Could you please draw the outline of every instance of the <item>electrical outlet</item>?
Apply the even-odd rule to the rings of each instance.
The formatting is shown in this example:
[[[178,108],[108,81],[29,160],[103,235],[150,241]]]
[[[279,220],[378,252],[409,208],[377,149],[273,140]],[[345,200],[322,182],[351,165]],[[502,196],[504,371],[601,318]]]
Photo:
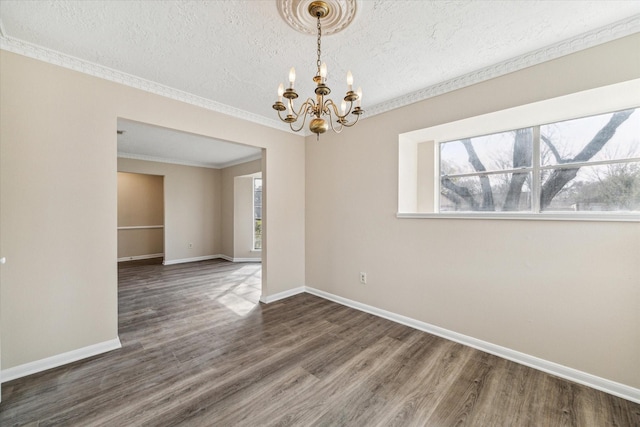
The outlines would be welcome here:
[[[365,284],[367,283],[367,274],[364,272],[360,272],[360,283]]]
[[[193,246],[193,244],[192,243],[188,243],[188,248],[192,248]]]

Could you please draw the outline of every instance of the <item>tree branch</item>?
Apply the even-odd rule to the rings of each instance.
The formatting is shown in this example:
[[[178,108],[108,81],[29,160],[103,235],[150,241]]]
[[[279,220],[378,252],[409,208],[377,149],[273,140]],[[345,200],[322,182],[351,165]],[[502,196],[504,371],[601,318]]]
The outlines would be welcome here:
[[[614,136],[617,129],[622,123],[628,119],[631,114],[636,110],[631,109],[614,113],[607,124],[600,130],[578,155],[576,155],[572,161],[577,162],[584,162],[589,160],[602,149],[603,146]]]
[[[599,152],[603,147],[615,134],[618,127],[627,120],[634,111],[634,109],[614,113],[607,124],[601,128],[598,132],[592,139],[570,162],[585,162],[589,160]],[[540,205],[542,209],[546,208],[567,183],[574,179],[578,172],[579,168],[569,168],[565,169],[555,169],[541,188]]]
[[[549,148],[554,156],[558,164],[566,163],[566,159],[565,161],[560,155],[557,149],[553,144],[550,139],[545,136],[541,134],[540,136],[542,140],[546,143]]]
[[[495,210],[494,201],[489,178],[485,175],[480,175],[479,177],[483,196],[481,210],[486,211],[491,211]],[[461,141],[467,152],[469,161],[474,168],[476,172],[484,172],[486,169],[476,152],[470,139],[466,138]]]
[[[455,184],[451,179],[446,176],[441,176],[441,184],[443,188],[445,188],[469,204],[472,210],[478,210],[478,204],[473,195],[468,188]],[[454,203],[459,204],[459,200],[457,200],[450,198]],[[441,193],[446,197],[449,196],[445,193]]]
[[[531,166],[533,145],[532,141],[533,137],[531,128],[516,130],[513,154],[513,169]],[[514,211],[518,210],[522,188],[530,173],[513,173],[509,185],[503,208],[506,211]]]

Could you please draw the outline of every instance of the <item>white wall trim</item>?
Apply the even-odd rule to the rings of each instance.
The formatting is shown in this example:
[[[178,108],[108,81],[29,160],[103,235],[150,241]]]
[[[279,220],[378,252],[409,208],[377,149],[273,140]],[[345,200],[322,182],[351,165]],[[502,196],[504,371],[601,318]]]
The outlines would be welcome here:
[[[640,214],[634,213],[616,213],[578,211],[574,212],[545,212],[537,213],[525,212],[521,213],[509,212],[460,212],[424,213],[413,213],[397,212],[396,217],[400,219],[456,219],[475,220],[479,219],[486,220],[517,220],[540,221],[580,221],[603,222],[640,222]]]
[[[148,92],[217,112],[273,128],[291,132],[289,125],[278,120],[271,119],[189,93],[114,69],[18,39],[5,34],[0,39],[0,49],[15,53],[80,72]]]
[[[555,59],[636,33],[640,31],[640,14],[628,18],[545,47],[454,78],[373,106],[365,107],[366,111],[362,118],[364,119],[456,90],[498,77]]]
[[[640,31],[640,14],[582,34],[569,39],[510,59],[393,99],[389,101],[367,107],[364,119],[417,102],[510,73],[630,35]],[[19,54],[104,79],[217,112],[280,130],[292,132],[288,125],[278,120],[255,114],[148,80],[37,45],[8,36],[3,32],[0,36],[0,49]],[[312,135],[310,131],[303,131],[304,136]]]
[[[185,263],[196,262],[201,261],[221,258],[226,259],[225,255],[217,254],[215,255],[209,255],[189,258],[169,260],[166,259],[163,261],[163,265],[169,265]]]
[[[88,346],[39,360],[3,370],[0,372],[0,382],[3,383],[16,379],[40,372],[54,368],[97,355],[122,348],[119,338]]]
[[[305,292],[365,312],[459,343],[538,370],[599,390],[636,403],[640,403],[640,389],[635,388],[568,367],[523,353],[449,330],[424,322],[371,306],[310,287],[304,287]]]
[[[261,262],[261,258],[257,258],[253,257],[255,258],[232,258],[232,262],[237,262],[241,263],[246,262]]]
[[[209,163],[192,161],[163,157],[154,156],[134,153],[129,153],[118,151],[117,153],[117,157],[161,163],[184,165],[185,166],[200,167],[212,169],[222,169],[260,159],[263,156],[261,152],[237,159],[221,163]]]
[[[262,158],[262,152],[260,152],[249,156],[238,159],[233,160],[226,162],[217,164],[217,168],[222,169],[246,163],[257,160]]]
[[[224,254],[218,254],[214,255],[210,255],[197,257],[172,260],[165,260],[162,265],[169,265],[201,261],[215,259],[223,259],[227,261],[234,262],[261,262],[261,258],[234,258]]]
[[[117,262],[124,262],[129,261],[140,260],[158,258],[164,257],[164,253],[159,253],[155,254],[152,254],[133,256],[124,257],[118,258]]]
[[[117,227],[118,230],[127,230],[146,229],[160,229],[165,227],[162,225],[145,225],[143,226],[127,226]]]
[[[275,294],[271,295],[266,295],[268,296],[262,295],[260,298],[260,302],[267,304],[281,300],[298,294],[304,293],[306,289],[303,285],[302,287],[295,288]]]

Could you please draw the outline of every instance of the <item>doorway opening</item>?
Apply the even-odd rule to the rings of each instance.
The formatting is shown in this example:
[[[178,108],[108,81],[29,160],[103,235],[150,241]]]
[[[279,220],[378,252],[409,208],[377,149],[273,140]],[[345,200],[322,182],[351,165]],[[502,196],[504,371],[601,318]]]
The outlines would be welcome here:
[[[263,174],[263,149],[130,120],[118,118],[118,153],[117,166],[119,187],[118,204],[119,225],[118,238],[119,284],[135,282],[131,290],[138,286],[150,288],[155,282],[161,287],[175,286],[196,287],[207,281],[206,295],[198,296],[198,303],[204,307],[211,301],[229,310],[237,316],[244,316],[258,306],[263,290],[262,267],[262,251],[255,248],[254,217],[255,207],[253,178],[260,178],[266,185],[266,178]],[[156,216],[148,212],[145,222],[120,224],[121,204],[129,204],[120,195],[121,177],[160,178],[162,215],[152,209]],[[120,248],[132,246],[123,235],[131,235],[135,245],[142,246],[144,233],[155,235],[149,241],[154,244],[161,235],[161,244],[145,250],[146,254],[120,253]],[[153,204],[158,205],[156,197],[152,202],[147,189],[137,196],[130,196],[141,211]],[[128,311],[124,305],[132,303],[120,301],[120,314]],[[150,313],[156,313],[161,307],[149,306],[146,310]],[[247,192],[241,184],[246,178],[248,185]],[[122,210],[134,210],[133,203]],[[138,293],[138,298],[144,298],[146,293]],[[261,216],[261,230],[265,226]],[[142,282],[135,281],[144,276]]]

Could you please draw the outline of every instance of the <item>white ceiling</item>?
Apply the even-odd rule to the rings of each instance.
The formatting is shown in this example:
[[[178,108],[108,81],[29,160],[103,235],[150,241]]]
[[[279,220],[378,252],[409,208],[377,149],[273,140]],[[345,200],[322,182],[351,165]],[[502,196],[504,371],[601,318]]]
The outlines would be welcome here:
[[[315,36],[295,31],[283,21],[273,0],[183,1],[18,1],[2,0],[0,4],[1,48],[16,51],[32,51],[32,56],[51,57],[67,66],[167,95],[275,127],[281,127],[272,108],[278,83],[286,82],[289,68],[295,65],[297,72],[296,88],[302,98],[312,94],[316,47]],[[363,107],[369,115],[482,80],[615,38],[640,31],[640,1],[538,1],[358,0],[355,20],[347,29],[322,38],[323,59],[329,67],[328,84],[338,98],[346,89],[345,76],[348,69],[354,73],[355,85],[363,88]],[[51,51],[62,53],[66,60],[54,55]],[[211,161],[222,165],[227,160]]]
[[[222,168],[257,159],[261,157],[261,149],[253,147],[174,130],[143,123],[118,118],[117,130],[122,133],[117,135],[118,156],[128,158],[152,161],[159,161],[194,166],[214,168]]]

